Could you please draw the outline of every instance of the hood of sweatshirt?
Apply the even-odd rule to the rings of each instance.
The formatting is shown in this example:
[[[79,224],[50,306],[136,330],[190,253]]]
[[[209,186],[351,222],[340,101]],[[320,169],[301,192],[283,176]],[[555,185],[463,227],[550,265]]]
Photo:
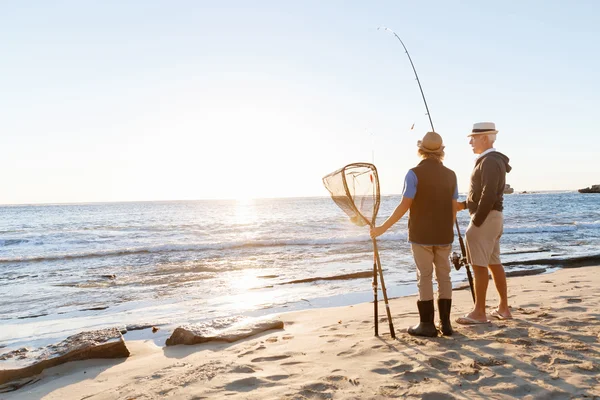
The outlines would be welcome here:
[[[479,158],[476,162],[477,166],[483,159],[487,158],[492,157],[501,162],[505,164],[507,174],[510,170],[511,172],[512,168],[509,164],[509,158],[505,155],[501,153],[496,151],[493,151]]]

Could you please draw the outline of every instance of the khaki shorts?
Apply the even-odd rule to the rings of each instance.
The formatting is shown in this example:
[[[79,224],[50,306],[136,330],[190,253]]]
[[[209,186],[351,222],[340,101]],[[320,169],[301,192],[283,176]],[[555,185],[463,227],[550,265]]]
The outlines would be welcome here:
[[[503,231],[503,215],[501,211],[492,210],[488,215],[482,225],[478,227],[471,222],[465,234],[466,242],[467,258],[470,264],[478,266],[486,266],[501,264],[500,255],[500,241]]]

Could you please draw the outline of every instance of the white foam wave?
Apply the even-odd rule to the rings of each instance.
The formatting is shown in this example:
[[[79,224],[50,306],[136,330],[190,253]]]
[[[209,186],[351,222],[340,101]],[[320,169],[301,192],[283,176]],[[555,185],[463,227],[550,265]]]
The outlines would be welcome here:
[[[579,222],[575,222],[575,224],[578,228],[587,229],[600,229],[600,221],[596,221],[594,222],[587,223]]]
[[[504,234],[532,233],[564,232],[570,232],[585,229],[600,229],[600,221],[596,221],[594,222],[575,222],[571,224],[567,225],[535,225],[512,227],[504,227]]]
[[[7,246],[18,245],[20,244],[29,242],[29,240],[25,239],[0,239],[0,246]]]
[[[67,259],[87,258],[130,255],[135,254],[149,253],[192,252],[198,252],[214,250],[229,250],[245,248],[266,247],[297,246],[321,246],[370,242],[369,233],[359,235],[340,237],[312,238],[305,237],[294,239],[281,239],[246,241],[239,241],[215,243],[189,243],[183,244],[179,243],[175,243],[151,246],[134,247],[110,249],[89,252],[83,251],[79,252],[55,253],[9,258],[0,258],[0,263],[36,262]],[[406,233],[392,233],[381,236],[381,240],[395,240],[406,239]]]

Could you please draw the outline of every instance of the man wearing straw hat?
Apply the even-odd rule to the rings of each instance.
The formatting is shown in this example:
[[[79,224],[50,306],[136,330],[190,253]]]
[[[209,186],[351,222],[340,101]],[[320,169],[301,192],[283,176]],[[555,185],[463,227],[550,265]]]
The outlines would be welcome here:
[[[500,238],[503,232],[503,197],[506,173],[511,171],[508,157],[494,149],[494,143],[498,132],[493,122],[483,122],[474,124],[470,137],[470,144],[474,153],[478,155],[471,177],[469,193],[466,201],[459,203],[459,210],[468,209],[471,216],[471,222],[465,234],[468,261],[473,267],[475,282],[475,305],[473,311],[455,320],[461,324],[474,324],[487,323],[486,306],[486,297],[489,280],[488,269],[491,273],[500,298],[499,306],[490,314],[497,319],[510,319],[512,316],[508,305],[506,275],[500,260]]]
[[[434,299],[432,277],[434,270],[438,286],[438,308],[441,323],[439,329],[444,336],[453,334],[450,318],[452,291],[449,256],[454,236],[453,225],[456,217],[458,193],[456,176],[454,172],[443,165],[444,147],[441,136],[435,132],[429,132],[417,142],[418,154],[423,160],[415,167],[409,170],[406,176],[401,201],[391,216],[380,226],[371,228],[371,237],[375,238],[385,232],[392,226],[410,209],[408,225],[409,240],[417,269],[417,282],[419,297],[417,304],[421,323],[408,329],[408,333],[412,335],[431,337],[437,336],[438,332],[434,323]]]

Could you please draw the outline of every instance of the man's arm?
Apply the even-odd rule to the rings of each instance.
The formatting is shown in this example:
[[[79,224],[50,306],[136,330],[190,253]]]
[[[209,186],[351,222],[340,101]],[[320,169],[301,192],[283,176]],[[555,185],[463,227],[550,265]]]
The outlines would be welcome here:
[[[460,210],[458,200],[458,188],[457,179],[455,174],[453,174],[454,176],[454,190],[452,200],[453,220],[454,223],[456,220],[456,215],[459,210]]]
[[[413,199],[416,195],[417,191],[418,179],[414,171],[410,170],[405,177],[405,179],[401,202],[396,208],[392,214],[384,223],[384,224],[378,227],[372,227],[370,231],[371,238],[375,238],[383,234],[403,216],[411,207]]]
[[[378,237],[384,233],[392,226],[401,219],[404,215],[410,208],[412,204],[413,198],[403,197],[401,202],[396,208],[392,214],[381,226],[372,228],[370,234],[372,238]]]
[[[452,203],[453,209],[453,223],[457,222],[456,221],[457,215],[458,210],[459,212],[459,204],[456,199],[453,199]]]

